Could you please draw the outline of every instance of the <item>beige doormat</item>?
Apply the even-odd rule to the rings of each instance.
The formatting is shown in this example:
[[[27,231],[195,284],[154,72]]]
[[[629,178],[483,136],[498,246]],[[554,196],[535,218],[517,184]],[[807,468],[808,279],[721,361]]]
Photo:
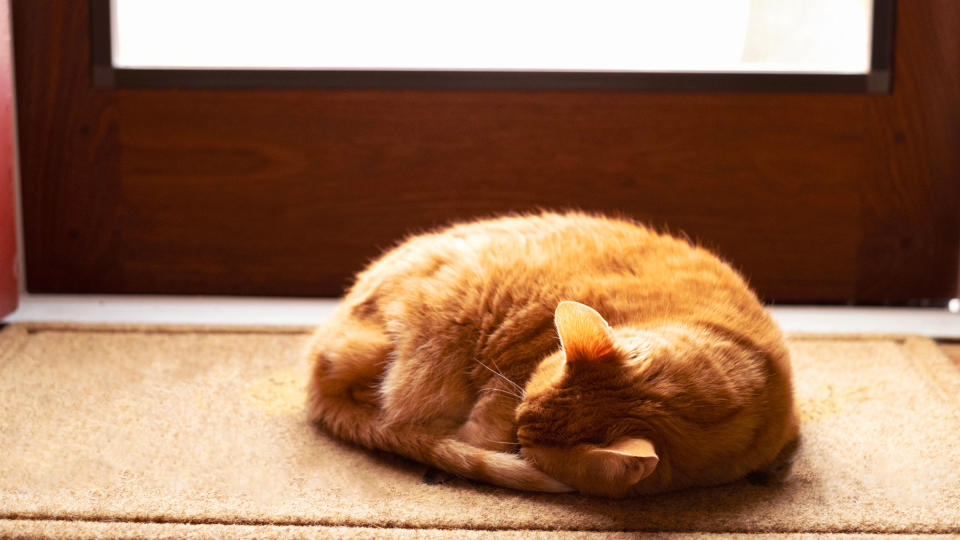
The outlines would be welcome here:
[[[525,494],[459,480],[438,484],[424,466],[335,442],[306,424],[302,401],[308,367],[300,353],[309,332],[306,328],[246,328],[16,324],[0,331],[0,537],[324,537],[331,536],[472,538],[491,534],[509,539],[551,536],[598,538],[610,532],[662,531],[665,537],[698,537],[713,533],[767,533],[771,539],[790,533],[960,534],[960,372],[928,339],[890,336],[792,336],[791,341],[803,420],[803,441],[791,472],[782,483],[755,478],[726,486],[620,501],[565,495]]]

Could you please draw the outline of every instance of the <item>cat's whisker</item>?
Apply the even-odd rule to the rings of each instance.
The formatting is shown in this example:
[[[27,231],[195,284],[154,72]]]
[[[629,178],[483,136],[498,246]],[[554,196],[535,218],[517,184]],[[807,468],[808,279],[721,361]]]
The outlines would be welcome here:
[[[514,392],[511,392],[507,390],[498,388],[485,388],[480,390],[483,392],[489,392],[493,391],[502,393],[508,395],[521,401],[523,400],[523,396],[518,394]]]
[[[522,445],[518,442],[508,441],[500,441],[496,440],[488,439],[485,438],[485,441],[494,444],[500,444],[514,446],[518,446]]]
[[[500,373],[503,378],[507,380],[518,393],[522,395],[525,395],[525,389],[520,385],[503,375],[501,370],[500,370],[498,365],[493,361],[493,365],[497,372]]]
[[[495,388],[492,387],[488,388],[484,388],[480,391],[496,391],[509,394],[515,397],[522,398],[523,394],[519,392],[513,390],[509,388]]]
[[[523,392],[523,388],[519,385],[498,371],[491,368],[478,359],[474,358],[475,361],[482,366],[492,373],[496,375],[509,384],[519,392]]]

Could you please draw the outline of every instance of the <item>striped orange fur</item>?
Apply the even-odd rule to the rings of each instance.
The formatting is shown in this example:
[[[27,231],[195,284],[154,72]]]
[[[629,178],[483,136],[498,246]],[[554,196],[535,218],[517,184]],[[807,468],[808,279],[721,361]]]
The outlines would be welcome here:
[[[607,496],[627,496],[730,481],[769,465],[798,434],[788,356],[781,333],[741,277],[720,259],[687,241],[657,233],[632,221],[584,214],[544,212],[461,224],[408,239],[365,268],[330,320],[316,330],[308,350],[314,364],[307,403],[312,419],[334,435],[364,446],[394,452],[465,477],[517,489],[554,492],[573,490]]]

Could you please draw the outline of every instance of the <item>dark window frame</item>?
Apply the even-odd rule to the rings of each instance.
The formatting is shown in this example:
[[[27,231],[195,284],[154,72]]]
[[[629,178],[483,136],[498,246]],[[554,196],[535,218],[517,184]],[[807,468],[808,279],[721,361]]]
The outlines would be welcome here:
[[[93,83],[98,88],[170,88],[193,89],[228,88],[278,89],[307,89],[512,90],[683,92],[866,93],[889,93],[891,89],[895,0],[874,0],[870,71],[863,74],[796,73],[688,72],[596,72],[504,70],[500,71],[456,70],[305,70],[223,69],[134,69],[113,67],[112,57],[110,0],[91,0]]]

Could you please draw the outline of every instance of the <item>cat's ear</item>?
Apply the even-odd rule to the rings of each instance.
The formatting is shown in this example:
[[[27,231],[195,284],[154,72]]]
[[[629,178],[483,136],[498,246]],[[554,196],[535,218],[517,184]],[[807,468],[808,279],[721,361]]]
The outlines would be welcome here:
[[[643,438],[625,438],[605,447],[595,447],[586,453],[586,471],[595,477],[612,493],[625,493],[634,485],[654,472],[659,462],[659,458],[651,441]]]
[[[599,313],[592,308],[581,303],[570,301],[562,301],[556,309],[554,320],[561,342],[562,347],[568,363],[600,360],[611,356],[614,351],[614,343],[613,332],[609,325]]]

